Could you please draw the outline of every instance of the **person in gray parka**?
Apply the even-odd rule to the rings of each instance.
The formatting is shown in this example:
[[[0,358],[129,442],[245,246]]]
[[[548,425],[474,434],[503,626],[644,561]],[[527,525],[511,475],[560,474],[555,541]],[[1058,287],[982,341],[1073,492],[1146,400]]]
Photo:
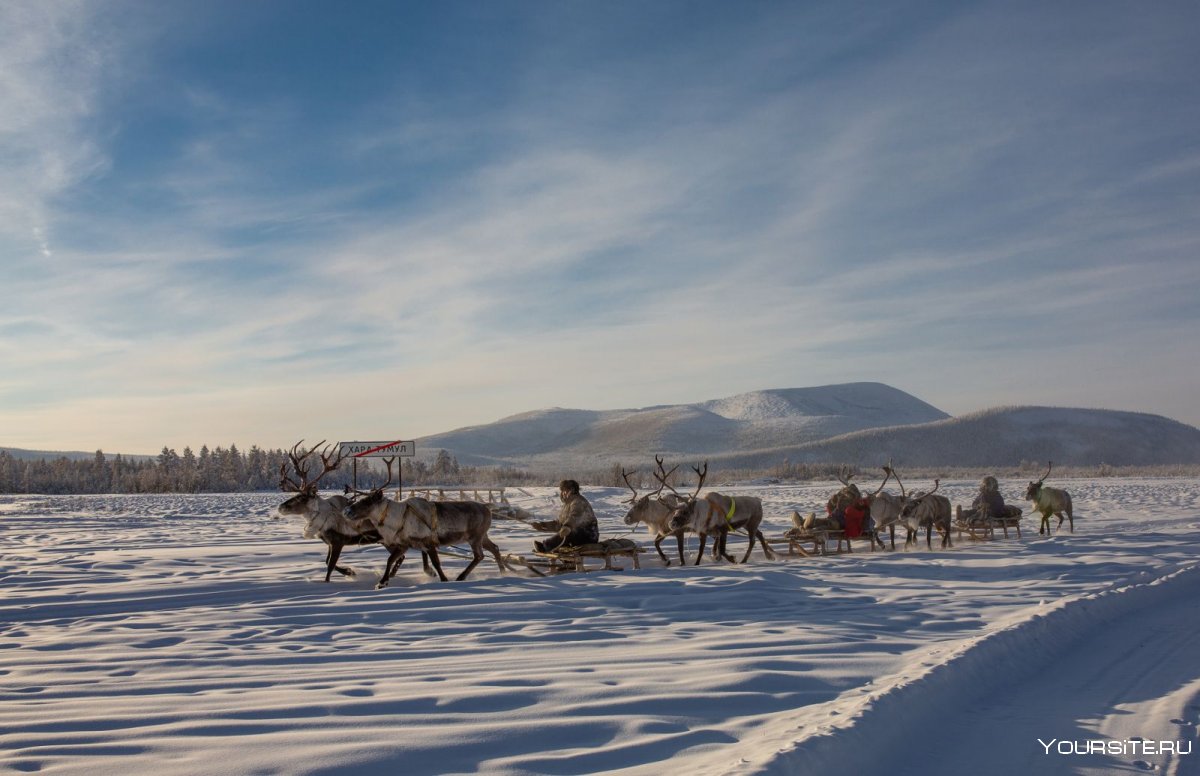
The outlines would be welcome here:
[[[551,552],[561,546],[577,546],[599,542],[598,523],[593,510],[586,498],[580,492],[580,484],[574,480],[563,480],[559,486],[559,492],[562,503],[558,520],[553,523],[534,524],[537,529],[554,531],[555,535],[544,540],[534,542],[534,549],[539,552]]]
[[[963,510],[961,517],[969,523],[980,521],[986,517],[993,518],[1020,517],[1021,513],[1020,507],[1006,505],[998,487],[998,483],[995,477],[988,475],[981,480],[979,493],[973,501],[970,509]]]

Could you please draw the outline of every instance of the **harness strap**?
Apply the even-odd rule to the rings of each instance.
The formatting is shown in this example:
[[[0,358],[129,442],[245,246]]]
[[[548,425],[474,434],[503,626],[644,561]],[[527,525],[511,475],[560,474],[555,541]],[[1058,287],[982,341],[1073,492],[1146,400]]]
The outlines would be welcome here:
[[[736,508],[736,502],[734,498],[730,496],[730,506],[727,512],[711,497],[706,499],[711,511],[715,511],[719,514],[723,514],[727,522],[732,528],[732,524]]]

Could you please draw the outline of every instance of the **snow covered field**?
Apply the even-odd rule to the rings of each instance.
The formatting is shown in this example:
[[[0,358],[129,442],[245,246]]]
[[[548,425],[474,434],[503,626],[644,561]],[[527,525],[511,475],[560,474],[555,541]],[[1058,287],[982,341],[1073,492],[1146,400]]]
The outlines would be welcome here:
[[[1041,539],[1027,525],[1024,538],[940,549],[868,553],[860,542],[851,556],[767,561],[756,551],[749,564],[663,568],[647,554],[643,570],[536,578],[500,574],[488,558],[464,584],[429,581],[411,555],[388,590],[372,590],[386,555],[380,547],[348,548],[342,556],[360,575],[323,584],[323,545],[300,538],[300,523],[273,517],[279,495],[38,497],[0,496],[0,765],[3,772],[206,774],[286,773],[731,774],[836,773],[855,774],[1200,773],[1200,754],[1146,753],[1167,743],[1194,748],[1200,711],[1200,479],[1053,480],[1074,494],[1077,532]],[[722,490],[762,496],[772,537],[783,532],[792,509],[818,510],[836,484],[815,486],[766,485]],[[626,491],[585,487],[607,536],[622,534]],[[526,551],[534,534],[521,524],[496,522],[491,536],[507,551]],[[546,517],[555,514],[554,491],[539,488],[512,501]],[[969,501],[974,484],[943,485],[954,503]],[[1011,504],[1026,483],[1001,482]],[[455,574],[464,562],[448,557],[446,571]]]

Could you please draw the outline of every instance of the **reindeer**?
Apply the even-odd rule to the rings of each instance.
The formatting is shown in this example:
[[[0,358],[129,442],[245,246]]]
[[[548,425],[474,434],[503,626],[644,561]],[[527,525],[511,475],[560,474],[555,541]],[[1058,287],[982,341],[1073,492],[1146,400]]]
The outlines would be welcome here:
[[[839,508],[843,508],[861,499],[861,492],[857,485],[850,482],[854,475],[849,470],[848,466],[842,465],[836,478],[844,486],[830,498],[826,506],[827,514],[831,514]]]
[[[675,494],[661,495],[666,481],[678,466],[667,472],[661,456],[655,456],[658,470],[661,475],[659,488],[655,491],[639,497],[636,488],[630,481],[628,472],[622,469],[622,476],[633,494],[630,500],[631,506],[623,522],[628,526],[636,526],[639,522],[645,523],[654,536],[654,546],[666,566],[670,567],[671,563],[660,546],[665,536],[674,535],[677,541],[680,566],[685,564],[683,534],[687,528],[671,529],[670,524],[670,516],[673,509],[680,504],[680,500]]]
[[[697,498],[707,474],[708,465],[706,461],[702,469],[692,466],[699,479],[694,493],[686,497],[682,496],[669,485],[664,477],[659,480],[681,500],[670,513],[668,526],[673,530],[690,529],[699,535],[700,544],[694,565],[699,565],[709,533],[717,533],[715,552],[730,562],[738,562],[726,552],[726,542],[729,531],[744,528],[749,536],[749,545],[741,561],[745,563],[752,552],[756,536],[767,558],[773,560],[774,554],[759,529],[764,515],[760,498],[747,496],[735,498],[715,492],[709,492],[701,502]]]
[[[1063,524],[1064,514],[1069,521],[1070,530],[1073,534],[1073,508],[1070,494],[1064,490],[1044,486],[1044,481],[1049,475],[1052,469],[1052,460],[1048,466],[1047,472],[1036,482],[1030,482],[1024,497],[1033,502],[1033,511],[1041,513],[1041,520],[1039,528],[1039,535],[1045,533],[1048,537],[1051,533],[1049,521],[1050,515],[1058,515],[1058,529]]]
[[[889,530],[891,549],[895,551],[895,528],[907,499],[901,480],[890,462],[887,466],[882,467],[885,473],[885,478],[877,490],[867,496],[870,506],[870,516],[873,523],[873,534],[881,549],[885,546],[880,535],[885,528]],[[888,492],[884,492],[883,488],[892,477],[896,478],[902,494],[898,497]]]
[[[892,475],[890,465],[883,467],[887,475],[875,491],[864,496],[856,484],[850,482],[854,475],[849,471],[849,467],[844,465],[840,469],[836,479],[844,486],[827,501],[827,514],[832,514],[837,510],[865,500],[868,506],[869,516],[874,522],[874,526],[863,526],[863,530],[872,543],[872,549],[877,541],[880,548],[886,548],[879,534],[881,528],[894,526],[895,518],[891,513],[899,509],[898,499],[881,491]],[[881,505],[876,509],[875,502],[882,497]],[[894,527],[892,527],[893,546],[894,550]]]
[[[916,543],[919,527],[925,527],[927,531],[927,548],[932,548],[931,539],[932,531],[936,528],[942,537],[941,547],[952,546],[950,534],[952,515],[951,505],[948,498],[935,492],[940,488],[940,480],[935,479],[934,489],[926,494],[918,492],[904,501],[898,521],[907,528],[906,547]]]
[[[339,467],[343,457],[339,452],[335,459],[327,447],[319,452],[323,470],[314,479],[310,479],[307,459],[324,444],[323,440],[301,454],[302,439],[288,453],[294,473],[299,479],[299,483],[288,475],[286,462],[280,466],[280,486],[283,491],[297,493],[278,506],[278,513],[285,516],[302,515],[306,520],[303,535],[306,539],[320,538],[327,546],[325,582],[329,582],[334,569],[344,576],[354,576],[355,572],[349,567],[337,565],[343,546],[373,544],[380,541],[380,534],[373,529],[361,530],[343,517],[342,511],[350,503],[345,497],[337,495],[326,498],[318,495],[318,486],[321,479]]]
[[[427,554],[442,581],[447,581],[437,551],[438,546],[467,542],[472,550],[472,560],[455,580],[462,582],[484,557],[484,548],[492,553],[502,573],[507,569],[496,546],[487,535],[492,517],[488,505],[470,501],[435,502],[417,497],[396,501],[386,498],[381,487],[345,507],[343,514],[363,531],[375,529],[390,552],[383,575],[376,588],[386,587],[411,547],[417,547]]]

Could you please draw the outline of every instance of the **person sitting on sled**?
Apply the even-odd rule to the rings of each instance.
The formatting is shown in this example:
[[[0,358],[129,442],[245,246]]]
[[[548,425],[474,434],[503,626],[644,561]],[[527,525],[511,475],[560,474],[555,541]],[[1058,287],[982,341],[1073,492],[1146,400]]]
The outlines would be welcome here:
[[[537,529],[554,531],[555,535],[547,539],[534,542],[534,549],[539,552],[551,552],[562,546],[577,546],[599,542],[599,536],[597,519],[589,502],[580,492],[579,482],[573,480],[563,480],[559,486],[559,493],[562,504],[557,522],[534,524]]]
[[[979,521],[985,517],[994,518],[1018,517],[1022,514],[1019,507],[1007,506],[998,488],[998,483],[995,477],[988,475],[981,480],[979,493],[973,501],[970,509],[963,510],[962,517],[966,522],[971,523]]]

